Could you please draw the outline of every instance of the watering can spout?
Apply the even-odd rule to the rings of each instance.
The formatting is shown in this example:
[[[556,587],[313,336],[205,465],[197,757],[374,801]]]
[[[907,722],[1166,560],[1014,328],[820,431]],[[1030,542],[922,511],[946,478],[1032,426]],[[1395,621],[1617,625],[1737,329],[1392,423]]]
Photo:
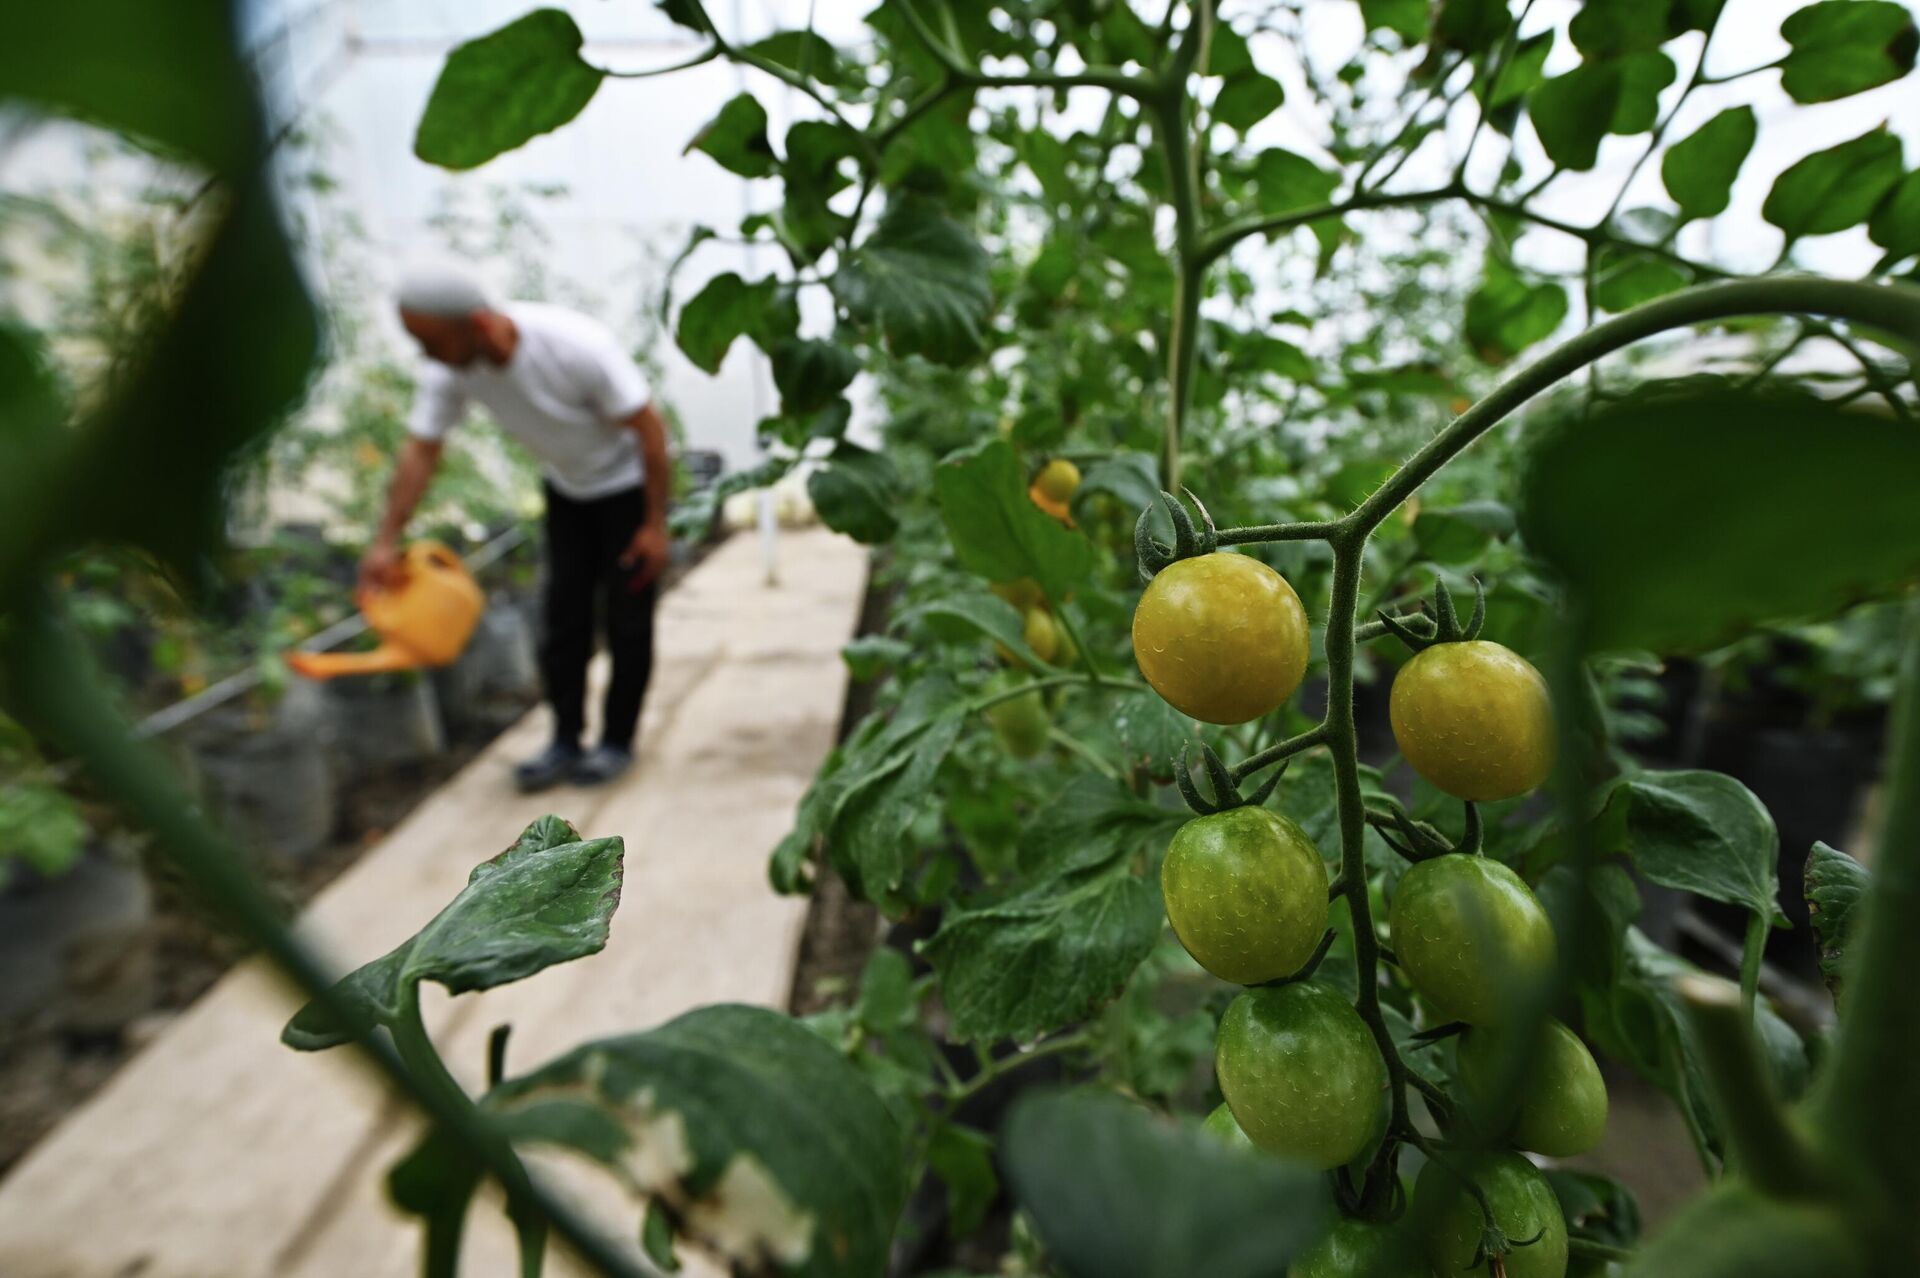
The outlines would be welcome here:
[[[365,675],[419,669],[422,663],[406,649],[392,644],[383,644],[372,650],[363,652],[289,652],[284,657],[289,669],[304,677],[315,680],[327,680],[346,675]]]
[[[362,592],[358,598],[361,611],[382,642],[372,651],[360,653],[288,653],[285,659],[290,669],[306,678],[319,679],[447,666],[462,653],[484,607],[484,595],[456,555],[439,542],[425,541],[410,544],[402,558],[399,581],[392,588]]]

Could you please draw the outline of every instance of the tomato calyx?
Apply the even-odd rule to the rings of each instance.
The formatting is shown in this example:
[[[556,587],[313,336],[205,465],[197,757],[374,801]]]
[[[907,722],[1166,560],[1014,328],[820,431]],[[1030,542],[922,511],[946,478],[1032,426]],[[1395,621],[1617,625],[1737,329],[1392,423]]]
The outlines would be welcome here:
[[[1156,500],[1165,511],[1173,527],[1175,540],[1171,547],[1153,536],[1151,522],[1154,507],[1150,506],[1142,511],[1135,528],[1135,546],[1140,578],[1145,583],[1165,567],[1178,560],[1214,553],[1219,547],[1218,531],[1203,503],[1189,488],[1181,491],[1199,513],[1201,523],[1197,526],[1181,502],[1170,493],[1162,490]]]
[[[1414,820],[1397,801],[1388,798],[1379,806],[1368,807],[1363,814],[1367,822],[1390,848],[1409,862],[1417,862],[1452,853],[1479,855],[1483,845],[1483,823],[1477,803],[1465,802],[1465,827],[1462,837],[1456,842],[1449,839],[1436,827],[1427,822]]]
[[[1183,798],[1194,812],[1203,816],[1243,806],[1262,807],[1275,791],[1286,770],[1288,761],[1282,761],[1281,766],[1251,794],[1243,797],[1228,767],[1210,745],[1201,742],[1202,757],[1213,789],[1213,797],[1209,798],[1201,793],[1190,770],[1185,749],[1175,760],[1175,779]]]
[[[1465,624],[1460,621],[1450,590],[1444,581],[1436,581],[1432,603],[1422,601],[1419,613],[1396,616],[1379,609],[1376,614],[1380,625],[1415,653],[1441,643],[1469,641],[1478,637],[1486,619],[1486,599],[1484,586],[1477,577],[1472,579],[1475,591],[1475,605]]]

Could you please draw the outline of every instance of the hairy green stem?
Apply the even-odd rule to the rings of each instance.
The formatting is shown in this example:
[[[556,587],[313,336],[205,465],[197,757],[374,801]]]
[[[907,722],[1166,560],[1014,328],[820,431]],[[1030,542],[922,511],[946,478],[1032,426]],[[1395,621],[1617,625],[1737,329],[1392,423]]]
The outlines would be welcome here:
[[[1322,743],[1329,739],[1325,722],[1310,729],[1262,750],[1245,759],[1230,770],[1233,780],[1237,782],[1264,768]]]
[[[1354,1006],[1372,1033],[1388,1074],[1391,1131],[1409,1128],[1405,1091],[1407,1072],[1393,1042],[1378,1000],[1379,949],[1371,918],[1365,857],[1365,812],[1358,765],[1358,745],[1353,700],[1355,616],[1367,533],[1361,530],[1335,540],[1330,609],[1325,641],[1328,672],[1328,707],[1323,732],[1333,760],[1341,847],[1341,872],[1352,925],[1357,992]],[[1385,1140],[1362,1188],[1362,1202],[1373,1211],[1382,1206],[1390,1188],[1385,1173],[1394,1142]]]

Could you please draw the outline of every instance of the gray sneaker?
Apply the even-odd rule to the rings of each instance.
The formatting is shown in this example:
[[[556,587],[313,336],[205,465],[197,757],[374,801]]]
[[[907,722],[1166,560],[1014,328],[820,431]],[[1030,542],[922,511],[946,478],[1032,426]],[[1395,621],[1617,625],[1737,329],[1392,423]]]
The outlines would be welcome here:
[[[633,764],[634,756],[631,751],[614,746],[600,745],[579,757],[572,767],[571,777],[576,784],[588,786],[607,784],[620,776]]]
[[[554,742],[539,754],[516,765],[513,774],[516,785],[521,792],[530,793],[550,788],[567,779],[582,759],[582,754],[578,746],[568,742]]]

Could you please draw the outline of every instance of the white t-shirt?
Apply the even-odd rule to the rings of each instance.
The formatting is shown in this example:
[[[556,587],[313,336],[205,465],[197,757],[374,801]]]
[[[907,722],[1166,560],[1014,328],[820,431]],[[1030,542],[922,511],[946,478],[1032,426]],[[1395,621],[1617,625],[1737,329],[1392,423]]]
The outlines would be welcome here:
[[[506,366],[496,366],[482,358],[463,370],[430,360],[419,380],[409,424],[412,436],[438,441],[463,419],[470,403],[479,403],[542,463],[546,477],[560,493],[576,500],[590,500],[639,485],[644,475],[636,432],[623,423],[651,400],[646,378],[606,327],[586,316],[552,305],[515,302],[501,307],[517,328],[518,342]]]

